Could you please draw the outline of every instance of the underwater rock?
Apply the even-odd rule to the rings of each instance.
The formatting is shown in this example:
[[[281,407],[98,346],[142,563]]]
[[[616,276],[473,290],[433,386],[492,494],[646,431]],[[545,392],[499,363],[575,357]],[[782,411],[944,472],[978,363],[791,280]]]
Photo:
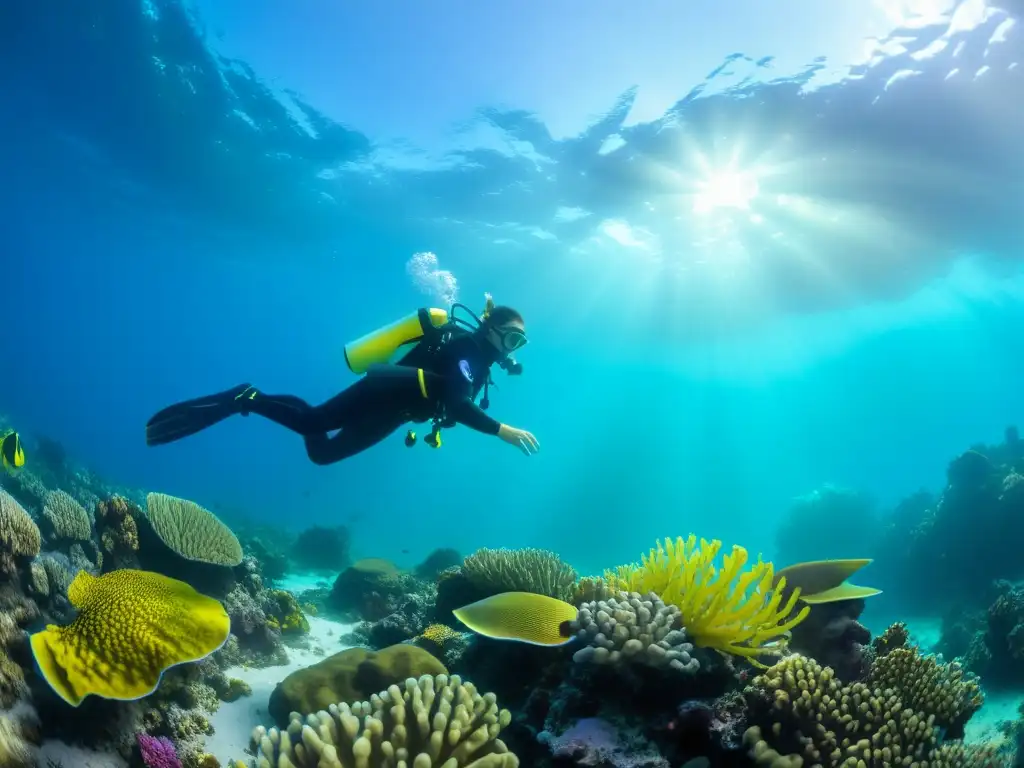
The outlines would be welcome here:
[[[599,718],[582,718],[558,737],[544,730],[537,738],[548,746],[558,765],[594,766],[598,768],[670,768],[669,762],[639,733],[630,734],[622,733],[608,722]]]
[[[340,572],[350,564],[349,556],[351,535],[347,527],[340,525],[332,527],[313,526],[301,532],[290,549],[290,559],[297,570]]]
[[[363,701],[373,693],[410,678],[418,678],[423,675],[447,674],[447,670],[441,662],[428,652],[414,645],[395,645],[376,652],[362,648],[351,648],[335,654],[309,667],[292,673],[276,686],[270,697],[268,711],[278,724],[287,725],[291,711],[307,714],[324,709],[338,701]]]
[[[335,580],[328,602],[328,607],[348,618],[354,617],[367,621],[378,621],[395,612],[405,597],[421,588],[422,584],[412,577],[402,573],[389,561],[377,558],[369,558],[357,561],[343,571]]]
[[[439,548],[434,550],[418,565],[414,568],[413,572],[417,578],[424,580],[435,580],[441,572],[454,567],[459,567],[463,561],[463,557],[453,548]]]
[[[840,680],[851,681],[861,679],[870,665],[870,654],[864,653],[872,637],[870,631],[857,621],[865,608],[864,599],[857,599],[813,605],[807,618],[793,629],[789,645],[791,649],[815,659],[820,663],[833,669]]]

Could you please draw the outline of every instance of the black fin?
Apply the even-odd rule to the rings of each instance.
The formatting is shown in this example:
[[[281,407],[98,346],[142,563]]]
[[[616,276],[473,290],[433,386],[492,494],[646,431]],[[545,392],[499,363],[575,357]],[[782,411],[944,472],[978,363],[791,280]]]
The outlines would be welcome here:
[[[199,432],[233,415],[242,413],[244,409],[243,395],[247,395],[251,391],[254,396],[257,391],[248,384],[243,384],[220,393],[182,402],[163,409],[153,416],[146,424],[146,441],[149,446],[161,445],[176,441]]]

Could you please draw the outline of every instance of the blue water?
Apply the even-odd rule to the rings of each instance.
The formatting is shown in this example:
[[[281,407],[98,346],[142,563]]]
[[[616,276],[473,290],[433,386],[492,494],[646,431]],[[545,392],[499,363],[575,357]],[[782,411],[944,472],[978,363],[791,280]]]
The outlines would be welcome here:
[[[0,178],[4,331],[0,336],[0,406],[27,435],[48,434],[113,481],[189,497],[215,510],[290,527],[339,522],[352,526],[356,553],[411,564],[435,546],[539,546],[556,550],[584,572],[633,559],[659,536],[696,533],[772,554],[775,526],[794,498],[828,482],[868,492],[884,508],[922,487],[940,490],[947,461],[976,441],[997,442],[1006,424],[1024,421],[1024,276],[1022,272],[1024,33],[994,2],[949,3],[957,11],[905,29],[873,8],[827,15],[802,2],[762,23],[749,2],[672,13],[658,5],[628,15],[600,4],[589,22],[563,1],[515,14],[413,2],[408,14],[418,33],[389,28],[381,10],[316,0],[299,14],[267,4],[114,1],[78,6],[17,0],[0,13]],[[311,465],[298,437],[258,418],[234,419],[178,444],[147,450],[142,425],[164,405],[250,381],[263,390],[323,400],[354,381],[341,356],[345,342],[421,306],[441,304],[436,278],[410,275],[408,261],[426,250],[455,275],[459,298],[480,307],[485,291],[523,311],[530,336],[521,379],[498,374],[492,415],[537,434],[542,452],[532,459],[463,427],[449,432],[442,450],[405,449],[399,434],[365,454],[328,468]],[[726,173],[759,186],[752,198],[730,201]],[[869,27],[879,34],[874,58],[857,60]]]

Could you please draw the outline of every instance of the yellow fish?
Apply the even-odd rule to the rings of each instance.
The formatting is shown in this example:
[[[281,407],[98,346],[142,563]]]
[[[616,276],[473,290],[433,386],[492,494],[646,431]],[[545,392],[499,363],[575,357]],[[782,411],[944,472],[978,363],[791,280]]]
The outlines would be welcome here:
[[[5,470],[12,474],[23,468],[25,461],[25,456],[20,437],[16,431],[10,429],[0,434],[0,462]]]
[[[453,611],[454,615],[472,631],[490,638],[512,640],[542,646],[558,646],[568,644],[574,637],[569,624],[577,618],[578,612],[574,606],[551,597],[527,592],[505,592],[478,601]]]

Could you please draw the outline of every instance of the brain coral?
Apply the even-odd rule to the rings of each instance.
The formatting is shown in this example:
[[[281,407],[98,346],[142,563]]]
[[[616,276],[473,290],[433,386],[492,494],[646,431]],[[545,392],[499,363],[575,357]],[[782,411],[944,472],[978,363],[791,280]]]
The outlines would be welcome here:
[[[219,649],[229,637],[230,619],[219,602],[197,592],[189,584],[154,573],[126,569],[95,577],[84,571],[79,573],[68,589],[69,600],[78,610],[78,616],[67,626],[48,625],[46,629],[31,636],[31,648],[42,675],[58,695],[73,706],[77,706],[91,693],[110,699],[130,700],[144,697],[155,690],[164,671],[171,666],[200,659]]]
[[[383,768],[387,766],[410,766],[414,768],[517,768],[519,761],[497,736],[512,719],[508,710],[499,710],[493,693],[479,694],[471,683],[443,675],[407,679],[402,687],[393,685],[361,702],[332,704],[328,709],[303,718],[293,712],[287,730],[257,728],[252,735],[259,752],[256,765],[260,768]]]
[[[88,514],[79,502],[63,490],[55,490],[48,493],[45,499],[43,516],[49,524],[55,538],[76,541],[84,541],[90,539],[92,526]]]
[[[243,555],[242,548],[234,533],[212,513],[193,502],[160,493],[150,493],[147,497],[148,518],[158,536],[169,548],[186,559],[233,567],[241,563]]]
[[[9,573],[14,571],[13,557],[34,557],[39,554],[41,543],[40,532],[34,521],[17,501],[5,491],[0,488],[0,570]]]

